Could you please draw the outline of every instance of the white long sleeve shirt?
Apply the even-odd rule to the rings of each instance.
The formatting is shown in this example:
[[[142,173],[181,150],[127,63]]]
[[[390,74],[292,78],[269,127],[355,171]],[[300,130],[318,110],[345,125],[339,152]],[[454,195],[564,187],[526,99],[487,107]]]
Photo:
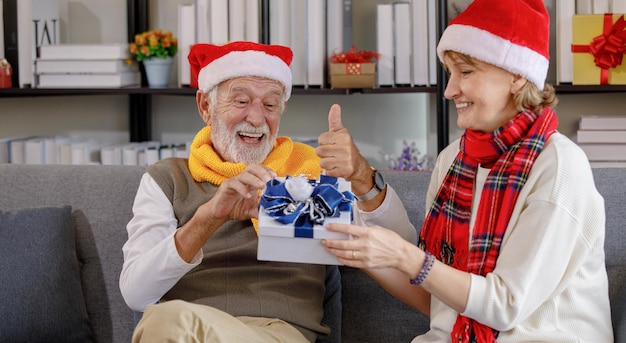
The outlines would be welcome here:
[[[500,331],[497,342],[613,342],[608,294],[608,283],[604,260],[604,239],[605,223],[604,200],[596,189],[588,161],[583,151],[563,135],[554,133],[533,166],[527,182],[520,194],[503,240],[495,269],[485,276],[472,275],[468,302],[464,315]],[[412,343],[439,342],[451,342],[450,335],[457,313],[436,298],[431,297],[431,331],[414,339]],[[433,174],[427,197],[428,205],[433,200],[439,186],[458,151],[458,140],[441,152]],[[475,188],[470,230],[472,230],[479,198],[489,170],[479,167]]]
[[[173,237],[178,227],[178,222],[174,215],[172,206],[167,197],[152,177],[146,173],[142,178],[133,204],[133,217],[127,226],[129,240],[123,245],[124,262],[120,278],[119,284],[122,295],[130,308],[136,311],[144,311],[146,307],[159,301],[164,294],[178,282],[178,280],[201,262],[204,254],[200,250],[190,263],[184,261],[177,252]],[[417,239],[417,232],[411,223],[398,195],[392,187],[388,186],[386,196],[383,202],[374,212],[364,212],[354,205],[354,224],[368,226],[379,225],[396,229],[401,236],[408,241],[415,243]]]

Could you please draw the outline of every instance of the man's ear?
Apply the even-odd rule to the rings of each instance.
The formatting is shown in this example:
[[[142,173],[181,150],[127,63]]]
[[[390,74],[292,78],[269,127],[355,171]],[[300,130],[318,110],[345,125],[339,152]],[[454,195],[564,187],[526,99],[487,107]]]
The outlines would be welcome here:
[[[202,120],[203,120],[208,126],[211,118],[210,112],[211,113],[210,105],[208,99],[208,95],[202,91],[198,90],[196,94],[196,100],[198,111],[199,114]]]
[[[511,88],[511,92],[512,94],[516,94],[518,92],[525,86],[528,81],[527,79],[521,76],[517,75],[513,75],[513,80]]]

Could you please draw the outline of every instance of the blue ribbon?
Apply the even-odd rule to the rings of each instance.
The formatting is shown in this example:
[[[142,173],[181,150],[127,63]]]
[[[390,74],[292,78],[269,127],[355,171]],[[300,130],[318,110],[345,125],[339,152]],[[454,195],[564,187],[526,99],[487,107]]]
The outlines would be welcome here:
[[[352,221],[352,201],[355,197],[350,191],[340,192],[337,188],[338,183],[336,177],[321,175],[319,180],[307,180],[314,188],[310,197],[304,201],[295,201],[286,189],[284,181],[273,179],[267,182],[265,192],[261,198],[260,205],[265,209],[265,213],[281,224],[294,224],[295,232],[294,237],[313,238],[313,229],[314,225],[322,225],[326,217],[339,217],[341,212],[346,211],[350,211]],[[292,178],[287,175],[287,179]]]

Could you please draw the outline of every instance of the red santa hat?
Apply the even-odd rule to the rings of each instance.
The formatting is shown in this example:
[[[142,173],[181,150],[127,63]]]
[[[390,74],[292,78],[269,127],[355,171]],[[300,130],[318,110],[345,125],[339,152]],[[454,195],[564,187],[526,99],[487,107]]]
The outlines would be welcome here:
[[[549,65],[549,15],[542,0],[474,0],[466,9],[450,22],[441,37],[437,47],[438,58],[442,61],[445,51],[453,51],[461,53],[524,77],[537,86],[541,90],[543,89]]]
[[[277,45],[268,45],[251,42],[237,41],[223,45],[203,44],[196,44],[191,47],[188,57],[191,70],[191,87],[207,92],[214,86],[222,82],[233,78],[251,76],[267,78],[280,82],[285,87],[285,100],[289,99],[292,86],[292,74],[289,66],[293,57],[293,53],[289,47]]]

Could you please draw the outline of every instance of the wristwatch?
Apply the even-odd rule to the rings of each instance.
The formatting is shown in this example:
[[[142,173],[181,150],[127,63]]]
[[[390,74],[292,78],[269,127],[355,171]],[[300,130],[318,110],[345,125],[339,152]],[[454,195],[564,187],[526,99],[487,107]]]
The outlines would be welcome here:
[[[359,201],[368,201],[372,199],[382,191],[386,187],[386,183],[381,173],[375,168],[370,166],[373,172],[372,176],[374,185],[368,192],[363,195],[359,196],[355,194],[356,199]]]

